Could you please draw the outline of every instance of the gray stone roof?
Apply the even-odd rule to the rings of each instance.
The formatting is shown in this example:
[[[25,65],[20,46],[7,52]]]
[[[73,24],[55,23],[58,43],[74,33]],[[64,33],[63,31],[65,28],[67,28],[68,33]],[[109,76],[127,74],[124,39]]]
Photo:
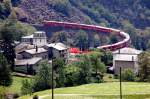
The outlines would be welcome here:
[[[113,54],[133,54],[137,55],[141,53],[143,51],[139,50],[138,50],[134,48],[124,47],[126,48],[123,48],[119,50],[113,52]]]
[[[27,64],[30,65],[34,65],[38,63],[38,62],[42,60],[42,58],[36,57],[29,59],[23,59],[21,60],[15,59],[15,65],[18,66],[26,66]]]
[[[65,50],[69,48],[69,47],[62,43],[53,43],[45,45],[48,47],[51,47],[61,51],[61,50]]]
[[[47,52],[47,50],[43,48],[38,48],[37,52],[36,49],[25,50],[24,52],[26,52],[33,55],[33,54],[37,54]]]

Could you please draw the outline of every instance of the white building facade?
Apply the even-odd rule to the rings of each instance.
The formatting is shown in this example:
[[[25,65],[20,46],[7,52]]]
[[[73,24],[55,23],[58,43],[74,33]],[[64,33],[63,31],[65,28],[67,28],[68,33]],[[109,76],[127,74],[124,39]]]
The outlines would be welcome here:
[[[47,44],[47,40],[46,33],[43,31],[37,31],[35,32],[31,35],[22,37],[21,40],[22,44],[23,43],[34,45],[40,47],[41,47]]]
[[[33,39],[33,45],[35,45],[39,47],[42,46],[46,45],[47,43],[46,33],[43,31],[36,31],[38,32],[34,32]]]

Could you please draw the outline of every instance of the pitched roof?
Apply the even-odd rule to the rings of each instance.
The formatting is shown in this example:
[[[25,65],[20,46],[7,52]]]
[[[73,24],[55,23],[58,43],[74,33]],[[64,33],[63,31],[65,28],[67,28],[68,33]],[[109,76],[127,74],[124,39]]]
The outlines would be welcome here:
[[[35,46],[33,45],[22,43],[21,43],[15,47],[16,54],[17,53],[19,53],[24,51],[27,50],[35,48]]]
[[[124,48],[123,48],[119,50],[113,52],[113,54],[133,54],[137,55],[141,53],[143,51],[132,48],[126,47]]]
[[[47,33],[43,31],[35,31],[37,32],[33,32],[36,33],[40,34],[43,33]]]
[[[52,43],[45,46],[50,47],[52,47],[56,49],[62,51],[60,50],[65,50],[69,48],[69,47],[62,43]]]
[[[19,60],[15,59],[15,65],[18,66],[23,66],[28,64],[29,65],[33,65],[37,63],[41,60],[42,60],[42,58],[36,57],[29,59],[25,59]]]
[[[24,52],[26,52],[30,54],[35,54],[47,52],[47,50],[43,48],[38,48],[37,52],[36,49],[25,50]]]
[[[24,36],[21,38],[33,38],[33,34],[28,36]]]

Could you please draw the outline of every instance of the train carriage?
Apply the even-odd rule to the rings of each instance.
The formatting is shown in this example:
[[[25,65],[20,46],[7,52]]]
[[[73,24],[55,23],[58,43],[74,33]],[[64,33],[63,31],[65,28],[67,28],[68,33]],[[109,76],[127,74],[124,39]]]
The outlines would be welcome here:
[[[44,21],[44,26],[55,27],[59,27],[75,29],[91,30],[99,32],[111,33],[115,33],[117,37],[118,36],[121,36],[119,37],[123,38],[123,40],[118,42],[114,44],[106,45],[97,47],[98,49],[113,50],[111,51],[117,50],[121,48],[125,47],[129,45],[131,40],[130,41],[130,37],[129,34],[126,33],[120,30],[111,28],[104,27],[95,25],[90,25],[84,24],[74,23],[66,22],[50,21]]]

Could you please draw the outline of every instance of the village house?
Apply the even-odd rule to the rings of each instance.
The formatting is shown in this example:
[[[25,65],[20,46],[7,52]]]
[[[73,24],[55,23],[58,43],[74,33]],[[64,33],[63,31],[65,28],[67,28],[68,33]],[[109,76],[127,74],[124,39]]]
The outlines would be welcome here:
[[[23,52],[17,53],[16,52],[15,67],[15,71],[22,72],[30,74],[35,74],[37,69],[37,65],[40,61],[44,59],[48,59],[48,53],[46,49],[42,48],[35,47],[37,48],[21,51]]]
[[[22,57],[22,59],[29,59],[35,57],[39,57],[43,59],[48,59],[48,51],[47,50],[43,48],[38,48],[36,45],[36,48],[28,50],[26,50],[24,51],[19,53]]]
[[[70,48],[62,43],[50,43],[52,44],[48,44],[44,47],[48,50],[48,56],[50,60],[53,56],[54,57],[57,58],[62,57],[66,59],[68,58],[69,49]]]
[[[25,59],[15,59],[15,71],[25,73],[31,74],[35,74],[37,70],[37,64],[43,59],[39,57],[33,57],[35,58]]]
[[[132,69],[134,72],[135,73],[137,74],[139,69],[138,62],[138,56],[142,51],[134,49],[135,48],[131,48],[125,47],[127,48],[123,48],[114,52],[113,53],[113,62],[114,72],[115,74],[119,74],[120,70],[120,66],[122,69],[122,71],[126,69]]]
[[[15,66],[15,70],[19,72],[22,72],[30,74],[35,74],[37,70],[37,66],[40,61],[42,60],[49,59],[47,60],[51,61],[52,57],[59,58],[61,57],[67,59],[68,57],[69,49],[70,48],[62,43],[55,43],[47,44],[47,42],[46,33],[42,31],[36,31],[38,32],[34,32],[33,35],[27,36],[22,37],[21,42],[21,43],[16,46],[15,49],[16,53]]]

